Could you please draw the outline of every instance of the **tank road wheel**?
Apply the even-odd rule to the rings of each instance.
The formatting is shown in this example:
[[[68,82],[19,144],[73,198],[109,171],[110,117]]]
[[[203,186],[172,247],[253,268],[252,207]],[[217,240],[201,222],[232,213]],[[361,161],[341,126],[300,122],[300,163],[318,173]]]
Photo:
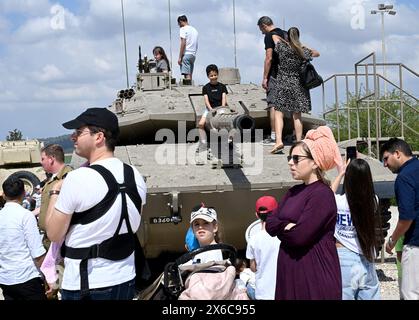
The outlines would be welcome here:
[[[24,183],[25,187],[25,191],[30,193],[31,195],[34,192],[36,185],[40,185],[40,181],[38,177],[34,174],[30,172],[26,171],[17,171],[9,176],[21,179]]]
[[[378,244],[378,247],[376,248],[377,256],[381,250],[383,246],[390,227],[391,212],[389,211],[390,205],[390,199],[379,199],[379,212],[380,216],[376,218],[378,218],[380,222],[380,226],[377,228],[375,233]]]

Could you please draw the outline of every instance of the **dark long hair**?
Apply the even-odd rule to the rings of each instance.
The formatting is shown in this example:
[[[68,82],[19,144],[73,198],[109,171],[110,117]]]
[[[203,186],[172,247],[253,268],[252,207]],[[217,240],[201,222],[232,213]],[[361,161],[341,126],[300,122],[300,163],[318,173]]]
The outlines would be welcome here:
[[[161,46],[156,46],[155,48],[154,46],[153,52],[154,56],[157,52],[158,53],[161,55],[162,59],[166,61],[168,67],[168,71],[170,71],[170,64],[166,54],[164,50]]]
[[[360,246],[363,254],[368,261],[373,262],[375,249],[378,243],[375,234],[376,227],[378,227],[378,205],[374,190],[370,167],[366,161],[362,159],[354,159],[349,164],[346,169],[344,180],[344,187],[350,210],[353,224],[356,230]]]

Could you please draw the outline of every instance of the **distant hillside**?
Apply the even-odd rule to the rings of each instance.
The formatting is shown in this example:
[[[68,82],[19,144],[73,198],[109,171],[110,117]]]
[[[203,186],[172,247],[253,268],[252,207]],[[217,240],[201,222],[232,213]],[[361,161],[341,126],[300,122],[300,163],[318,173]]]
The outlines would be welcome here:
[[[52,143],[61,145],[63,147],[64,151],[64,153],[72,153],[73,151],[73,143],[70,138],[70,135],[64,135],[56,137],[43,138],[37,139],[40,141],[44,142],[44,145],[52,144]]]

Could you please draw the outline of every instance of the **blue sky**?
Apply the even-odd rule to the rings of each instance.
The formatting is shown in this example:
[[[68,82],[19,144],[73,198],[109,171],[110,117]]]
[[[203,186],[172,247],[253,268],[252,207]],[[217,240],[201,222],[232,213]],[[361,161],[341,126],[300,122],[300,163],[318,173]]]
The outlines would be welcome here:
[[[10,129],[18,128],[23,131],[25,137],[46,137],[69,133],[60,125],[88,107],[110,105],[115,98],[118,90],[125,87],[125,65],[123,49],[120,0],[1,0],[0,5],[0,140],[4,139]],[[303,0],[296,2],[291,0],[246,0],[236,0],[237,59],[243,82],[261,83],[264,52],[262,35],[255,24],[261,15],[270,15],[280,28],[285,20],[285,27],[298,26],[301,32],[301,39],[303,43],[320,51],[321,56],[313,62],[324,78],[338,72],[353,72],[355,62],[375,50],[377,58],[381,62],[381,24],[379,16],[368,14],[382,1],[366,0]],[[205,66],[213,62],[222,67],[234,66],[233,44],[232,1],[224,0],[197,1],[193,0],[171,0],[172,55],[175,60],[179,49],[179,38],[176,20],[177,15],[184,13],[189,17],[190,23],[198,29],[200,36],[195,75],[195,81],[199,84],[206,84]],[[168,0],[124,0],[126,22],[130,86],[134,83],[139,43],[149,57],[154,45],[162,45],[168,52],[170,47],[168,25]],[[401,0],[392,2],[398,13],[394,16],[385,15],[387,62],[402,62],[414,70],[419,71],[419,11],[417,1]],[[355,7],[363,9],[365,14],[361,28],[352,25]],[[319,113],[321,109],[320,90],[313,90],[313,112]],[[418,88],[411,86],[410,91],[419,96]],[[174,67],[174,76],[179,78],[179,70]],[[409,87],[413,82],[408,78],[404,83]],[[388,71],[390,77],[394,74]]]

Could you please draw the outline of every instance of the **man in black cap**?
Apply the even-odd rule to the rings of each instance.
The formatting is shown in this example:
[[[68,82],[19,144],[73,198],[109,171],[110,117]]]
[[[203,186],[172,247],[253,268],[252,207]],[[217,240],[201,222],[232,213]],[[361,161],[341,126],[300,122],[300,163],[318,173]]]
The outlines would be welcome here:
[[[142,177],[136,169],[114,157],[114,151],[119,132],[117,117],[106,108],[89,108],[73,120],[62,124],[66,129],[75,129],[71,136],[74,144],[76,154],[87,159],[90,167],[82,167],[69,173],[64,181],[58,182],[50,192],[51,198],[46,220],[47,233],[51,241],[65,240],[62,250],[64,256],[65,267],[62,284],[62,300],[94,299],[107,300],[113,299],[126,300],[132,299],[134,295],[135,272],[134,255],[134,244],[137,239],[135,233],[140,225],[142,205],[145,205],[146,186]]]

